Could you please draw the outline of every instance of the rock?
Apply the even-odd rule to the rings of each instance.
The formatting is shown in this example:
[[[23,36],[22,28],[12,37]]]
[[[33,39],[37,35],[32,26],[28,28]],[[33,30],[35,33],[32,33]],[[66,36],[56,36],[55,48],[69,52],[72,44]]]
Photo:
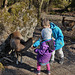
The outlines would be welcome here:
[[[18,30],[20,31],[23,36],[25,41],[29,38],[32,37],[33,37],[33,33],[35,28],[37,25],[37,13],[35,12],[36,10],[33,6],[32,9],[28,9],[29,7],[28,6],[29,2],[28,4],[29,1],[25,1],[28,3],[22,2],[18,2],[14,4],[10,7],[8,7],[8,11],[6,11],[3,9],[4,10],[0,12],[0,43],[4,42],[7,38],[9,35],[10,34],[15,31]]]

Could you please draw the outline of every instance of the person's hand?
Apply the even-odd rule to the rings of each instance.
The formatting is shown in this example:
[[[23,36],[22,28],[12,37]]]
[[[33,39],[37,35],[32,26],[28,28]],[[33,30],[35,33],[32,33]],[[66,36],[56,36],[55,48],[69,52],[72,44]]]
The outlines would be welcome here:
[[[52,37],[53,40],[56,40],[54,39],[56,38]]]
[[[34,49],[36,47],[32,46],[31,49]]]

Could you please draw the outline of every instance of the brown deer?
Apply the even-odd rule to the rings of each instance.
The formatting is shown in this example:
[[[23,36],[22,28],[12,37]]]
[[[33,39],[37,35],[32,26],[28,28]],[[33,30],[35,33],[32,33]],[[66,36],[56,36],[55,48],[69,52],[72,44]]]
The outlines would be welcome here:
[[[62,22],[62,24],[65,28],[70,27],[68,28],[73,28],[74,24],[75,26],[75,21],[73,20],[69,20],[65,18],[67,17],[63,17]]]
[[[22,52],[23,50],[27,50],[32,44],[32,42],[33,38],[29,38],[26,42],[24,41],[22,36],[19,31],[15,31],[17,32],[14,32],[11,34],[10,45],[13,51],[14,49],[17,56],[17,59],[16,64],[18,64],[18,61],[19,56],[20,54],[21,58],[20,62],[22,63]]]

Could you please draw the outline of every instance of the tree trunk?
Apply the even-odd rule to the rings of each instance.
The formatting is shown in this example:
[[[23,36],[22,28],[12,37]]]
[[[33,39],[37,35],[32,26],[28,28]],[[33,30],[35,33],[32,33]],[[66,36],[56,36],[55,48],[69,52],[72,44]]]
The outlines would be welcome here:
[[[3,0],[0,0],[0,8],[1,8],[3,4]]]
[[[47,4],[46,13],[48,12],[49,0],[48,0]]]
[[[4,8],[6,8],[8,3],[8,0],[5,0],[5,4]]]
[[[39,18],[40,16],[42,5],[44,1],[45,0],[42,0],[40,3],[40,0],[38,0],[39,2],[39,7],[38,12],[39,10],[38,14]]]

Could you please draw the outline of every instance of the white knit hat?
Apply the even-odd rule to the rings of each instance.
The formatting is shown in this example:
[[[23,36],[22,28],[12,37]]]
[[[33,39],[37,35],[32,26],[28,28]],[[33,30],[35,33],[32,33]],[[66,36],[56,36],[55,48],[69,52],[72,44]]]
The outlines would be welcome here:
[[[52,31],[50,28],[43,28],[41,33],[43,40],[46,40],[51,39]]]

